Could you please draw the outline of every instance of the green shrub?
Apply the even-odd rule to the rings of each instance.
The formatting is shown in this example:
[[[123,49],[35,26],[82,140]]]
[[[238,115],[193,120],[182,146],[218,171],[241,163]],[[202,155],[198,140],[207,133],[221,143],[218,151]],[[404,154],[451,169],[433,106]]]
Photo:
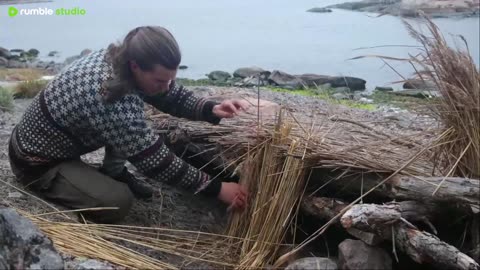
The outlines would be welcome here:
[[[13,97],[11,91],[8,89],[0,86],[0,110],[4,111],[8,111],[13,109]]]
[[[38,93],[46,87],[49,81],[43,80],[35,80],[31,81],[28,81],[22,82],[16,85],[14,89],[14,94],[13,94],[15,98],[31,98],[35,97]]]

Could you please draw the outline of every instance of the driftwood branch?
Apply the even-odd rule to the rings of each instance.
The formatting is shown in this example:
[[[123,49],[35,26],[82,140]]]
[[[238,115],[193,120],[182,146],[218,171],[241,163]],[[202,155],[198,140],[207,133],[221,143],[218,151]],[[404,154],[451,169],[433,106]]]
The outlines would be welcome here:
[[[348,204],[347,203],[337,199],[322,197],[306,196],[302,202],[302,211],[307,214],[322,220],[330,220],[343,210]],[[399,212],[401,217],[412,222],[424,222],[427,220],[434,219],[436,215],[441,215],[441,210],[437,205],[430,203],[423,203],[415,201],[404,201],[400,202],[393,202],[386,205],[385,207],[390,207]]]
[[[399,206],[394,204],[386,205],[364,204],[354,206],[350,209],[342,216],[341,221],[343,227],[347,229],[354,228],[360,230],[364,230],[375,233],[386,240],[392,240],[392,231],[394,231],[395,246],[411,257],[415,261],[422,264],[431,264],[442,269],[465,269],[467,270],[480,269],[479,264],[456,248],[442,241],[433,234],[419,230],[401,217]]]
[[[442,177],[418,177],[397,175],[385,183],[382,187],[375,190],[373,194],[377,196],[386,197],[391,199],[420,201],[428,203],[432,202],[437,203],[442,202],[467,204],[476,212],[478,212],[480,201],[480,180],[474,179],[451,177],[446,178],[435,195],[431,195],[444,178]],[[384,177],[379,174],[375,174],[371,173],[367,174],[344,175],[337,173],[328,172],[324,170],[315,170],[311,181],[317,183],[323,189],[338,191],[335,197],[341,197],[342,193],[349,196],[354,195],[358,196],[377,185]]]
[[[401,217],[412,222],[421,222],[427,225],[435,235],[438,232],[430,220],[441,214],[441,209],[435,204],[422,203],[415,201],[404,201],[402,202],[390,203],[387,207],[394,209],[400,213],[400,217],[396,213],[394,218],[387,221],[397,221]],[[340,200],[331,198],[306,196],[303,200],[301,207],[303,213],[321,220],[327,221],[330,220],[340,213],[349,204]],[[382,241],[378,236],[368,231],[363,231],[356,228],[347,228],[348,232],[368,244],[375,245]],[[341,226],[340,221],[336,225]]]

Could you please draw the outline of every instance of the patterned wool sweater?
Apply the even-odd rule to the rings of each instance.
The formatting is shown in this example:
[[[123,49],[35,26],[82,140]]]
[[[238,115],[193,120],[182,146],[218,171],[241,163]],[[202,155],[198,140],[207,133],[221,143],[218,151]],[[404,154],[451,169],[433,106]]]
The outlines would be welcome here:
[[[169,150],[160,136],[147,125],[144,110],[144,101],[162,111],[178,117],[206,121],[216,124],[221,120],[212,114],[213,107],[216,103],[197,97],[191,92],[173,82],[167,95],[150,97],[145,96],[139,91],[124,96],[114,102],[104,103],[101,92],[104,82],[112,78],[113,74],[112,66],[106,59],[106,50],[100,50],[78,60],[48,84],[47,88],[36,96],[19,123],[15,128],[10,139],[9,155],[12,162],[32,180],[36,179],[58,163],[66,160],[77,159],[82,155],[105,146],[112,147],[127,156],[129,161],[145,176],[174,185],[178,185],[193,192],[199,192],[213,196],[218,194],[221,184],[217,181],[210,183],[210,177],[182,160]]]

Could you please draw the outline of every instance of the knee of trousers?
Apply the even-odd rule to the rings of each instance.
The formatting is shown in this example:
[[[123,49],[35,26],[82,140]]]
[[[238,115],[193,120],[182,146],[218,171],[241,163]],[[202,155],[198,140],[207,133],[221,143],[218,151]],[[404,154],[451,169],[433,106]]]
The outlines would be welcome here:
[[[100,198],[100,207],[113,207],[117,209],[99,211],[92,216],[95,220],[100,222],[107,223],[113,223],[118,222],[122,220],[126,217],[134,202],[134,196],[130,190],[127,185],[122,184],[117,187],[107,196]]]

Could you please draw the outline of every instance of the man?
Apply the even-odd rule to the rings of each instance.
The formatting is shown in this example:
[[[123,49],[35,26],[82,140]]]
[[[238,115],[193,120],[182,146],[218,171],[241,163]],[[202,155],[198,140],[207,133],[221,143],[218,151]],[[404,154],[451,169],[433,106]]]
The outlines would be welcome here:
[[[76,61],[58,76],[41,92],[37,95],[12,133],[9,143],[9,154],[12,170],[20,181],[46,197],[66,206],[76,209],[99,207],[117,207],[117,210],[85,211],[86,216],[98,222],[115,222],[124,218],[133,203],[133,197],[148,198],[152,196],[151,189],[140,184],[124,165],[127,160],[147,177],[181,187],[192,192],[215,197],[234,208],[239,209],[244,208],[247,194],[238,183],[223,183],[218,180],[211,180],[210,176],[185,162],[170,151],[163,141],[146,123],[144,111],[144,101],[160,110],[175,116],[218,124],[222,118],[233,117],[247,106],[239,100],[226,100],[220,104],[197,97],[174,81],[181,58],[179,47],[173,36],[165,28],[145,26],[137,28],[129,32],[122,43],[118,45],[112,44],[105,50],[98,51]],[[102,167],[98,170],[81,161],[80,156],[105,146],[106,152]]]

